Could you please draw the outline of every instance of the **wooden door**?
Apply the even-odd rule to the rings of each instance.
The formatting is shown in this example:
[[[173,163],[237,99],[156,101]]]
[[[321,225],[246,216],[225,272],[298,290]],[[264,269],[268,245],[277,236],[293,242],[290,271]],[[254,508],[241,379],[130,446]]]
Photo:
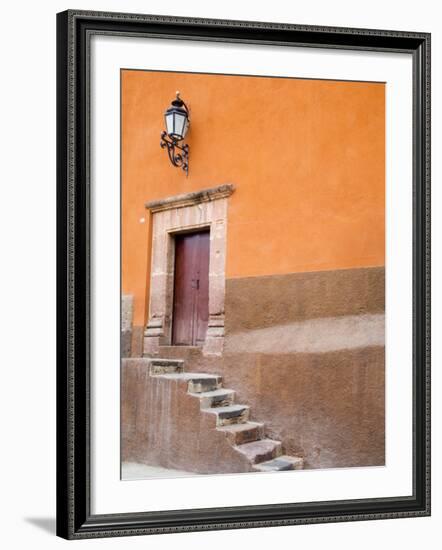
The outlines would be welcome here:
[[[210,235],[209,231],[179,235],[175,239],[175,265],[173,318],[172,341],[173,345],[199,345],[204,342],[208,323],[208,304]]]

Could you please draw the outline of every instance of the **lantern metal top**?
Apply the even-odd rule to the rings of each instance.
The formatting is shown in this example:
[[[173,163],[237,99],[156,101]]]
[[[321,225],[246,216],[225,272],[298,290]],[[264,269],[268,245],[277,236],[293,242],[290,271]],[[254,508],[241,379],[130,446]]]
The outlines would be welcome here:
[[[178,91],[176,91],[176,98],[170,103],[174,106],[179,107],[185,106],[184,107],[187,113],[188,111],[187,107],[184,102],[180,97],[180,92]]]
[[[177,111],[185,112],[188,119],[189,112],[188,108],[184,101],[181,99],[179,91],[176,91],[176,97],[175,99],[171,101],[171,105],[172,106],[167,109],[166,114],[174,110]]]

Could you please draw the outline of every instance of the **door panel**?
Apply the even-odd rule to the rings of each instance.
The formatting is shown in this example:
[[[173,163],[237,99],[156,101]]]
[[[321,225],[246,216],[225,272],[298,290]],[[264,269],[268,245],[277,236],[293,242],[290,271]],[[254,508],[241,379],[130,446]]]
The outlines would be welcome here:
[[[209,275],[209,263],[210,241],[210,236],[209,232],[199,234],[198,254],[197,257],[199,259],[196,277],[197,282],[196,285],[198,287],[195,299],[195,311],[196,309],[194,332],[194,344],[199,345],[203,344],[205,340],[208,323]]]
[[[197,345],[204,342],[208,323],[208,285],[209,265],[210,235],[208,231],[178,235],[175,239],[175,265],[172,343],[176,345]]]

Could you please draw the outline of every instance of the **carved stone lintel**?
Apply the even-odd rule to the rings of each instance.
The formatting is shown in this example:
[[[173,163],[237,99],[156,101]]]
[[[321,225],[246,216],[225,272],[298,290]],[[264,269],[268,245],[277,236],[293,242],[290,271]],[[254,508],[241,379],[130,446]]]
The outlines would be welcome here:
[[[232,194],[235,189],[234,184],[224,184],[213,188],[203,189],[198,191],[174,196],[159,200],[151,201],[146,203],[145,207],[154,213],[177,208],[181,208],[228,197]]]

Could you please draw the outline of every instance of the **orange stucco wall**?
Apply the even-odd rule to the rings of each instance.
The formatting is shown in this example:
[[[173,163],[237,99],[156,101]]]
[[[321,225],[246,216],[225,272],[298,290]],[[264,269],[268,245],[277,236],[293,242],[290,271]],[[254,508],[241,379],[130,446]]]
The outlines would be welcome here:
[[[134,324],[141,325],[145,323],[150,249],[150,219],[144,205],[146,201],[226,183],[234,183],[237,189],[229,200],[226,274],[228,278],[384,265],[385,151],[385,85],[380,83],[368,83],[138,71],[125,70],[121,72],[122,84],[122,290],[135,296]],[[182,170],[172,167],[165,151],[159,148],[160,134],[164,127],[163,115],[177,89],[191,110],[191,126],[186,140],[190,146],[190,170],[187,178]]]

